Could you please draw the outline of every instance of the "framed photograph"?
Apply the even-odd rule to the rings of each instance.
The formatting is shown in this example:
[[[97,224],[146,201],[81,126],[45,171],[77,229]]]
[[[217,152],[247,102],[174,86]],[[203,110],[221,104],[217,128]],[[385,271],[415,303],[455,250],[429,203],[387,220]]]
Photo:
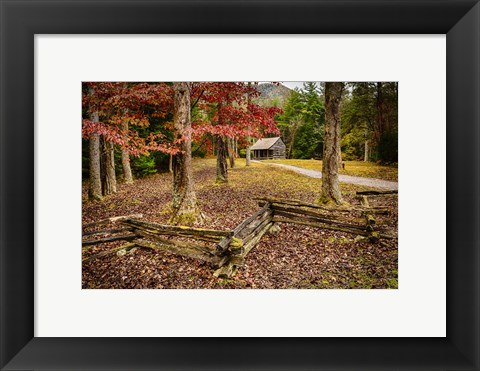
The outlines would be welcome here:
[[[255,82],[235,81],[153,82],[82,82],[82,289],[398,289],[398,82],[323,82],[313,81]],[[52,40],[38,37],[38,53],[43,56]],[[202,48],[208,48],[221,40],[212,37],[202,42]],[[51,97],[52,93],[43,93],[43,79],[38,79],[38,95]],[[341,133],[343,129],[343,147],[333,138]],[[150,42],[162,45],[163,38],[149,38]],[[176,36],[176,43],[186,45],[185,38]],[[438,100],[444,99],[444,89],[439,89]],[[40,56],[38,72],[46,64]],[[237,37],[235,49],[243,41]],[[43,126],[39,117],[39,132]],[[251,44],[249,54],[255,53]]]
[[[4,369],[397,369],[479,370],[478,312],[479,130],[480,6],[477,1],[410,2],[406,1],[306,2],[110,1],[38,1],[24,2],[2,1],[0,168],[1,307],[0,366]],[[341,142],[332,139],[338,124],[341,116]]]

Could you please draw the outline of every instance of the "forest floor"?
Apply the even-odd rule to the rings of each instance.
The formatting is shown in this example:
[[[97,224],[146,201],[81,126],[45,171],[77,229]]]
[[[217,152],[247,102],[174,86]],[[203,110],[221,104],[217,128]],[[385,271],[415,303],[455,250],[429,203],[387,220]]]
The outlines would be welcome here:
[[[339,181],[341,182],[359,185],[376,188],[384,190],[398,190],[398,182],[375,178],[350,175],[346,175],[342,173],[343,174],[339,174]],[[313,178],[322,178],[322,171],[314,169],[290,165],[282,163],[276,162],[267,162],[261,161],[258,163],[263,163],[267,165],[275,166],[279,166],[296,172]]]
[[[281,231],[274,234],[266,234],[259,243],[247,256],[245,265],[230,280],[213,277],[213,268],[198,260],[146,249],[138,248],[123,256],[112,254],[82,263],[82,285],[83,289],[96,288],[254,288],[330,289],[353,288],[398,288],[398,251],[397,240],[381,240],[375,243],[365,240],[359,241],[351,234],[292,224],[280,224]],[[254,163],[246,168],[244,159],[238,159],[236,168],[229,169],[229,184],[215,185],[215,159],[195,159],[193,163],[196,194],[203,212],[207,218],[196,226],[225,230],[231,230],[243,220],[260,208],[254,197],[275,197],[297,199],[307,202],[316,202],[321,188],[321,179],[312,178],[274,166]],[[97,202],[87,201],[87,183],[83,188],[83,224],[109,217],[141,213],[146,221],[166,223],[169,217],[169,204],[171,200],[172,176],[168,172],[136,180],[133,185],[119,184],[117,193]],[[397,233],[398,219],[396,194],[382,197],[371,197],[370,206],[385,206],[389,208],[389,215],[377,216],[378,225],[386,226]],[[342,183],[341,188],[345,199],[353,205],[359,202],[355,197],[355,191],[372,189],[367,187]],[[83,258],[119,246],[123,242],[113,242],[93,246],[83,251]]]
[[[373,178],[398,182],[398,166],[391,166],[379,165],[373,162],[355,161],[344,161],[345,169],[341,169],[338,173],[345,175],[359,177]],[[268,163],[283,164],[298,167],[304,169],[322,171],[322,160],[306,159],[280,159],[278,160],[267,160],[261,162]]]

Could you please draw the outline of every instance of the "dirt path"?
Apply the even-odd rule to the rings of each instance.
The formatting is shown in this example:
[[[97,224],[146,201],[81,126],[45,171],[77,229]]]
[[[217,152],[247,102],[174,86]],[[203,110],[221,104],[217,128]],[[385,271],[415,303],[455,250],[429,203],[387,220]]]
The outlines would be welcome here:
[[[347,175],[339,174],[339,181],[341,182],[382,189],[385,190],[398,190],[398,182],[384,180],[380,179],[360,177]],[[321,178],[322,176],[321,171],[306,169],[290,165],[273,163],[266,163],[259,161],[253,161],[261,164],[279,166],[310,177],[315,178]]]

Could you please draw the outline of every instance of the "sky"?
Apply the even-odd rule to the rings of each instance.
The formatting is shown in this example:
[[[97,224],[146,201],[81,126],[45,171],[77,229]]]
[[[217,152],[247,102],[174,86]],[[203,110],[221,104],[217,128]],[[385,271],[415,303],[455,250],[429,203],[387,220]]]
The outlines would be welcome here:
[[[292,81],[288,82],[280,82],[284,85],[291,89],[293,89],[297,87],[300,88],[302,88],[304,82],[295,82]]]
[[[282,82],[280,83],[291,89],[293,89],[297,87],[301,89],[303,86],[304,81],[299,82],[295,82],[291,81],[289,82]],[[348,85],[347,84],[346,89],[351,93],[352,91],[352,87]],[[320,82],[318,81],[317,80],[317,84],[318,88],[320,86]]]
[[[291,89],[293,89],[297,87],[301,89],[303,86],[303,81],[296,82],[294,81],[289,81],[283,82],[285,81],[280,81],[276,80],[276,82],[279,82],[287,87]],[[260,83],[270,83],[270,81],[260,81]]]

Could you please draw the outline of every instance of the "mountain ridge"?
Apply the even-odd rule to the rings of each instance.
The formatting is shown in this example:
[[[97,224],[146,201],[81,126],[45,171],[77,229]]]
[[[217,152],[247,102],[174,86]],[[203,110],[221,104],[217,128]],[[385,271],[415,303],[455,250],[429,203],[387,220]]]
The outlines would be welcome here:
[[[260,96],[255,100],[262,105],[277,106],[283,106],[293,90],[280,83],[279,84],[267,83],[261,83],[256,86],[256,90],[260,92]]]

